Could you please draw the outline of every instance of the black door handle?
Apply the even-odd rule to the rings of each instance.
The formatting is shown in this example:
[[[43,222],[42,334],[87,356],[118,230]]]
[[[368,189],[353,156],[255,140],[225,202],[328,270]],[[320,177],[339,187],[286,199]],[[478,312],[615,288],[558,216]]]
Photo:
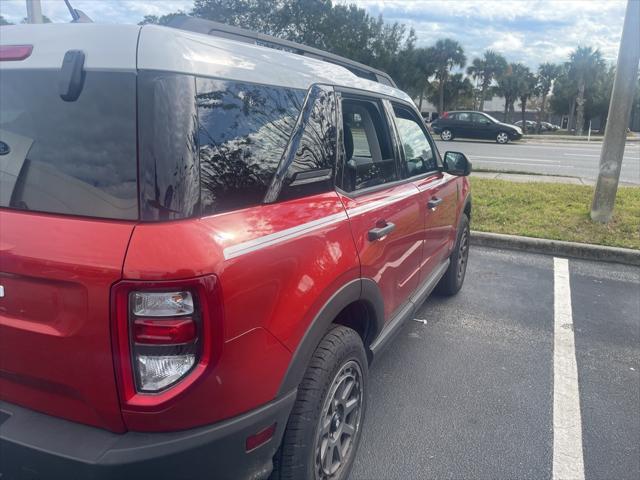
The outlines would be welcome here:
[[[384,237],[390,233],[395,229],[395,224],[388,222],[384,227],[380,227],[371,229],[368,233],[368,237],[369,241],[373,241],[378,240]]]
[[[434,209],[442,203],[442,198],[434,197],[426,203],[429,209]]]

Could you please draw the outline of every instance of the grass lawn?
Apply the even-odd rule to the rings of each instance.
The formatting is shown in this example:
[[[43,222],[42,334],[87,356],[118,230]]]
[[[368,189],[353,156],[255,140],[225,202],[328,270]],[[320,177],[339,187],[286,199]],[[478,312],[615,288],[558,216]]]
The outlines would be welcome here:
[[[502,180],[477,178],[471,177],[473,201],[472,229],[481,231],[612,246],[640,249],[640,187],[619,187],[613,218],[607,225],[593,223],[589,216],[593,187],[576,185],[544,183],[519,183]]]

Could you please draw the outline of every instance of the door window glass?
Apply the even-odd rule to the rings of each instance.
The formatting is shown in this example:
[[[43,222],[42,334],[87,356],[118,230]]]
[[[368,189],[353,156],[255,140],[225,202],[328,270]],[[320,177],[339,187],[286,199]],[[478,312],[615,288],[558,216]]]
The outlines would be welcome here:
[[[455,119],[459,121],[469,122],[471,121],[471,117],[470,113],[466,112],[455,113]]]
[[[488,118],[481,114],[477,113],[473,113],[472,116],[472,121],[475,123],[482,125],[487,125],[491,123],[491,122]]]
[[[432,171],[437,170],[437,163],[432,146],[429,141],[418,119],[409,109],[394,105],[395,122],[402,148],[404,153],[403,164],[406,177],[410,177],[423,174]]]
[[[383,121],[380,108],[378,102],[362,100],[344,99],[342,103],[343,124],[345,159],[340,187],[346,191],[354,191],[372,187],[398,180],[398,175],[386,124]]]

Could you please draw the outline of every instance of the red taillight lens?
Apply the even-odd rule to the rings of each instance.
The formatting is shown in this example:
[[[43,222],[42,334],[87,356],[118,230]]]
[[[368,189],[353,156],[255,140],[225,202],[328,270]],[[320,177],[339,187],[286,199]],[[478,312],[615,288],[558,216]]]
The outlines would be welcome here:
[[[18,61],[23,60],[27,58],[31,55],[33,49],[33,45],[0,45],[0,61]]]
[[[135,318],[133,322],[133,336],[134,342],[138,344],[157,345],[170,345],[190,343],[195,342],[197,336],[196,322],[190,317],[184,318],[167,319],[149,318]]]
[[[188,387],[204,370],[212,359],[213,343],[222,342],[221,325],[221,311],[216,276],[206,276],[187,280],[159,282],[125,281],[116,284],[112,291],[115,328],[114,333],[115,357],[124,403],[130,405],[157,405]]]

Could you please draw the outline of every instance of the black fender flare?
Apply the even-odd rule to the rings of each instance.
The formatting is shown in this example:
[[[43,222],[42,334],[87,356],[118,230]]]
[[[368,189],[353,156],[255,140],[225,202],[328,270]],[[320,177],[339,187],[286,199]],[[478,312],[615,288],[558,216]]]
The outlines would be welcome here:
[[[296,349],[292,357],[279,389],[278,396],[284,395],[294,389],[300,384],[314,352],[335,319],[342,310],[350,304],[359,301],[364,301],[369,318],[369,330],[365,342],[366,349],[381,331],[384,323],[384,305],[382,295],[376,283],[369,279],[358,278],[347,283],[338,289],[323,306],[315,316]]]
[[[471,220],[472,202],[472,194],[473,193],[469,192],[466,197],[463,203],[462,208],[460,212],[460,214],[464,213],[468,205],[470,211],[469,216],[469,220]]]

